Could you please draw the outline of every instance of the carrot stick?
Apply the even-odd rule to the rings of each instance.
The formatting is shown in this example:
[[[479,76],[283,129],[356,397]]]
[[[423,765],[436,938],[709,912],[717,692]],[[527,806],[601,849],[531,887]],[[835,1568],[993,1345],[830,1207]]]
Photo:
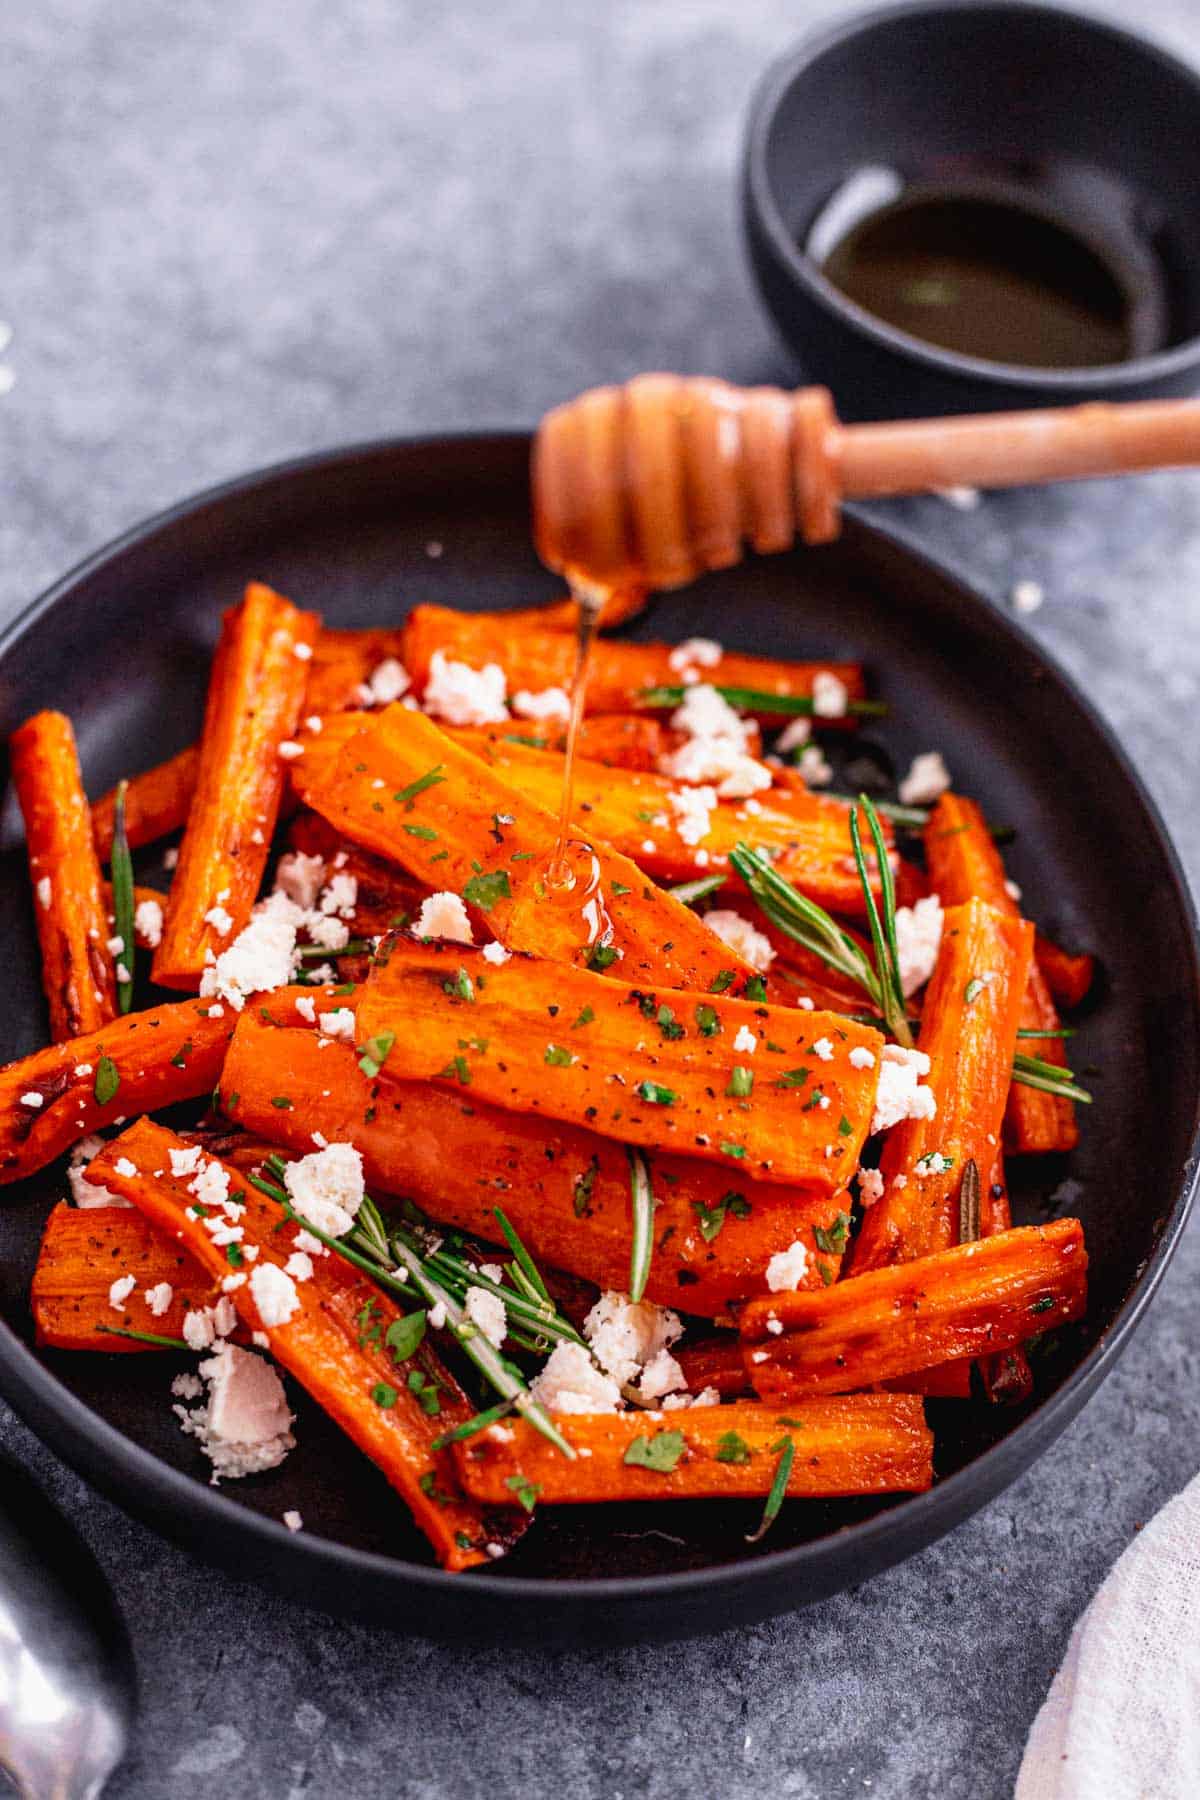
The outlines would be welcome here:
[[[868,1209],[849,1259],[852,1274],[945,1249],[958,1239],[960,1189],[967,1163],[973,1160],[981,1178],[991,1169],[997,1149],[1032,950],[1033,927],[977,900],[946,911],[940,955],[926,994],[919,1039],[920,1048],[932,1058],[927,1082],[936,1097],[937,1109],[933,1119],[905,1119],[888,1133],[879,1164],[885,1183],[883,1196]]]
[[[397,934],[381,951],[358,1006],[359,1042],[375,1042],[384,1085],[397,1080],[433,1080],[513,1111],[541,1113],[649,1149],[673,1148],[765,1179],[829,1194],[845,1186],[870,1128],[883,1040],[879,1033],[839,1015],[812,1013],[660,987],[651,993],[574,967],[522,956],[497,967],[459,944],[422,944]]]
[[[168,1337],[180,1337],[185,1312],[214,1304],[220,1294],[220,1282],[202,1268],[189,1252],[130,1207],[112,1206],[82,1209],[59,1202],[48,1217],[31,1286],[30,1301],[39,1345],[66,1350],[129,1353],[157,1348],[144,1341],[113,1334],[116,1327]],[[137,1285],[117,1309],[111,1305],[109,1294],[112,1283],[132,1273]],[[153,1311],[145,1295],[165,1283],[172,1290],[165,1310]]]
[[[320,622],[315,614],[302,612],[261,584],[251,583],[241,605],[226,615],[212,671],[199,757],[197,783],[168,904],[162,941],[154,957],[153,978],[167,987],[197,988],[204,968],[247,923],[265,871],[284,782],[280,745],[294,733],[302,709],[308,666],[295,650],[312,647]]]
[[[1018,1345],[1010,1349],[982,1360],[980,1370],[985,1390],[994,1403],[1015,1403],[1028,1397],[1033,1387],[1033,1374],[1024,1350]],[[998,1150],[986,1184],[981,1191],[980,1236],[985,1238],[1012,1229],[1012,1216],[1003,1153]]]
[[[732,967],[738,976],[750,973],[688,908],[647,881],[631,861],[599,841],[576,854],[578,891],[561,903],[546,900],[546,879],[557,838],[556,816],[529,801],[422,715],[395,705],[344,746],[334,768],[309,781],[306,757],[292,767],[305,801],[363,847],[396,862],[432,889],[452,889],[506,946],[572,962],[576,958],[615,967],[628,978],[704,988]],[[604,943],[603,922],[593,905],[593,885],[597,880],[603,908],[611,924],[611,942]]]
[[[353,1141],[362,1153],[369,1190],[409,1197],[442,1223],[498,1242],[494,1207],[501,1206],[536,1260],[607,1288],[629,1289],[631,1246],[630,1170],[625,1148],[591,1131],[487,1105],[470,1090],[447,1091],[425,1082],[391,1082],[385,1090],[359,1071],[356,1052],[344,1044],[323,1044],[314,1032],[270,1028],[249,1008],[240,1016],[221,1079],[222,1108],[237,1123],[302,1155],[312,1151],[314,1131],[330,1142]],[[735,1166],[724,1168],[665,1152],[648,1159],[655,1202],[654,1247],[646,1289],[648,1298],[704,1317],[725,1314],[732,1302],[763,1291],[768,1261],[798,1240],[810,1251],[803,1282],[816,1288],[837,1271],[839,1256],[816,1241],[817,1229],[828,1246],[842,1240],[849,1208],[844,1194],[817,1195],[747,1179]]]
[[[505,670],[509,693],[571,686],[575,665],[575,643],[570,632],[514,628],[505,614],[472,614],[423,604],[412,609],[405,626],[403,662],[419,695],[425,692],[434,652],[477,668],[493,662]],[[586,700],[588,713],[635,711],[648,688],[679,685],[682,673],[671,663],[676,648],[669,644],[639,644],[603,639],[592,646]],[[701,669],[704,681],[715,685],[750,689],[784,697],[811,697],[816,673],[826,670],[843,683],[851,700],[865,697],[862,667],[855,663],[791,663],[728,651],[715,665]],[[782,715],[764,707],[756,717],[777,722]]]
[[[816,1393],[839,1392],[889,1380],[953,1360],[995,1354],[1018,1345],[1035,1332],[1078,1319],[1085,1312],[1087,1258],[1080,1221],[1065,1218],[1042,1227],[1019,1228],[840,1282],[819,1294],[783,1294],[747,1303],[740,1320],[749,1376],[761,1397],[775,1403]],[[784,1327],[781,1335],[771,1330],[771,1318]]]
[[[1054,1001],[1069,1009],[1079,1006],[1088,995],[1095,977],[1095,958],[1089,954],[1068,952],[1038,931],[1035,940],[1035,955],[1038,966]]]
[[[715,1387],[723,1400],[743,1397],[753,1393],[746,1372],[740,1339],[731,1333],[696,1341],[678,1348],[673,1352],[683,1371],[689,1392],[696,1395],[709,1387]]]
[[[308,679],[303,712],[305,716],[317,715],[324,721],[329,716],[362,704],[360,691],[383,662],[397,661],[403,664],[403,627],[374,627],[354,630],[321,629],[314,644],[313,655],[308,665]]]
[[[659,758],[669,750],[675,736],[656,718],[646,714],[613,714],[586,716],[581,723],[577,748],[578,757],[611,767],[648,771],[656,770]],[[516,745],[558,754],[561,772],[561,753],[565,746],[565,726],[560,720],[540,722],[516,717],[509,722],[476,728],[462,732],[462,742],[482,755],[482,744],[496,744],[502,752],[506,746]]]
[[[730,850],[745,839],[772,856],[776,871],[828,910],[862,915],[865,901],[853,858],[848,806],[799,789],[759,795],[751,812],[742,801],[721,801],[707,814],[707,828],[693,845],[679,835],[689,818],[677,810],[673,798],[689,792],[683,784],[656,773],[616,769],[581,757],[575,766],[574,821],[579,832],[598,835],[658,881],[677,882],[728,871]],[[502,739],[485,739],[477,732],[447,732],[489,764],[498,777],[532,803],[553,813],[561,798],[562,760],[557,754]]]
[[[920,1399],[878,1394],[807,1403],[799,1419],[768,1406],[742,1403],[659,1413],[562,1414],[555,1421],[579,1455],[570,1462],[522,1421],[494,1426],[454,1448],[462,1485],[482,1504],[498,1504],[518,1492],[531,1504],[568,1504],[613,1501],[756,1497],[770,1492],[785,1442],[794,1445],[786,1492],[792,1498],[924,1490],[932,1485],[932,1433],[926,1428]]]
[[[126,834],[131,848],[138,848],[182,828],[186,822],[195,790],[199,760],[199,745],[191,745],[168,760],[128,780],[126,792]],[[111,855],[115,818],[115,787],[93,804],[91,811],[93,837],[100,861],[107,861]]]
[[[268,1264],[281,1270],[294,1250],[294,1230],[277,1230],[283,1215],[280,1207],[228,1169],[230,1191],[245,1208],[236,1221],[243,1228],[242,1251],[257,1250],[249,1279],[229,1295],[244,1326],[267,1337],[271,1354],[293,1374],[402,1495],[444,1566],[459,1570],[485,1561],[485,1544],[497,1536],[479,1508],[461,1495],[450,1455],[432,1450],[435,1437],[472,1417],[475,1410],[455,1379],[426,1344],[421,1346],[413,1363],[436,1388],[439,1411],[428,1413],[406,1380],[410,1369],[395,1360],[387,1344],[388,1332],[401,1316],[391,1297],[335,1254],[313,1259],[312,1279],[290,1281],[296,1304],[286,1323],[272,1323],[273,1313],[263,1317],[255,1298],[255,1276]],[[224,1249],[215,1245],[188,1186],[189,1176],[170,1173],[170,1151],[185,1149],[182,1138],[144,1118],[113,1140],[93,1164],[97,1179],[132,1202],[152,1225],[183,1245],[210,1277],[220,1280],[231,1272]]]
[[[932,884],[946,906],[959,905],[974,897],[1013,918],[1021,917],[1018,904],[1007,888],[1003,864],[982,813],[974,801],[948,792],[934,805],[923,836]],[[1073,1102],[1015,1082],[1011,1088],[1006,1113],[1006,1141],[1010,1150],[1031,1153],[1070,1150],[1079,1137]],[[1031,965],[1020,1027],[1048,1032],[1059,1024],[1058,1014],[1037,961]],[[1064,1040],[1050,1036],[1033,1041],[1038,1058],[1066,1067]]]
[[[42,711],[25,722],[10,738],[11,775],[24,818],[35,915],[52,1036],[58,1042],[95,1030],[113,1018],[117,1009],[113,961],[107,947],[109,933],[99,863],[93,843],[71,722],[60,712]]]

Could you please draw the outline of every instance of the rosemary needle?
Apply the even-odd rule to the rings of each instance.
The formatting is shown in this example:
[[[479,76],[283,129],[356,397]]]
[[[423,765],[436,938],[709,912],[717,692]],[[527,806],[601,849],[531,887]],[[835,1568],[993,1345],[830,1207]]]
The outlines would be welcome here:
[[[132,1005],[135,950],[135,903],[133,867],[126,826],[126,808],[127,780],[122,780],[117,784],[114,811],[114,825],[110,864],[115,936],[120,939],[122,948],[116,959],[118,1008],[122,1014],[127,1013]],[[126,978],[119,977],[122,969]]]

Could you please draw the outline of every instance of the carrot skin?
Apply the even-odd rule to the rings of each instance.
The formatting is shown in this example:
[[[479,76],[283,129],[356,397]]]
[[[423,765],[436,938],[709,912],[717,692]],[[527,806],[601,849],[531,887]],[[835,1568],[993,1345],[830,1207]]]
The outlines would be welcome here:
[[[408,1196],[438,1222],[499,1241],[494,1207],[501,1206],[537,1261],[608,1288],[628,1289],[630,1255],[630,1178],[624,1147],[585,1129],[489,1106],[468,1090],[445,1090],[426,1082],[370,1082],[357,1067],[357,1053],[344,1044],[322,1044],[313,1031],[272,1030],[249,1008],[239,1019],[222,1075],[222,1105],[231,1120],[301,1155],[312,1151],[314,1130],[331,1142],[353,1140],[363,1155],[368,1190]],[[804,1281],[822,1286],[822,1262],[835,1274],[839,1258],[821,1251],[812,1233],[836,1230],[838,1213],[850,1211],[845,1194],[823,1195],[751,1181],[737,1171],[664,1152],[649,1159],[655,1199],[655,1245],[646,1292],[649,1299],[702,1316],[724,1315],[732,1302],[763,1291],[767,1261],[799,1239],[810,1251]],[[709,1242],[700,1227],[704,1221],[720,1226]]]
[[[492,1427],[454,1448],[462,1486],[480,1502],[496,1504],[512,1495],[512,1483],[532,1483],[538,1504],[572,1504],[611,1501],[765,1497],[774,1481],[782,1441],[791,1438],[795,1452],[786,1490],[789,1497],[828,1497],[897,1491],[923,1491],[932,1485],[932,1433],[926,1428],[921,1399],[879,1394],[813,1401],[796,1421],[771,1406],[743,1403],[669,1411],[556,1415],[556,1424],[579,1454],[570,1462],[521,1421]],[[685,1448],[672,1470],[660,1472],[625,1460],[636,1439],[653,1441],[664,1433],[680,1434]]]
[[[435,1437],[472,1417],[475,1409],[457,1382],[426,1344],[416,1354],[421,1367],[439,1385],[440,1413],[427,1415],[386,1347],[386,1332],[401,1313],[386,1293],[334,1253],[314,1260],[313,1278],[293,1284],[299,1305],[287,1323],[269,1326],[260,1315],[249,1280],[229,1295],[245,1327],[267,1334],[270,1351],[380,1469],[405,1500],[445,1568],[462,1569],[485,1561],[485,1543],[497,1537],[483,1511],[460,1493],[451,1457],[431,1449]],[[214,1280],[230,1272],[225,1256],[194,1212],[186,1177],[171,1176],[169,1150],[184,1148],[184,1139],[144,1118],[109,1143],[94,1164],[97,1179],[132,1202],[155,1228],[183,1246]],[[244,1244],[258,1248],[256,1269],[270,1262],[281,1268],[292,1253],[294,1232],[276,1230],[283,1215],[279,1207],[230,1171],[232,1190],[242,1189]],[[372,1398],[377,1383],[395,1397],[385,1405]],[[436,1490],[433,1496],[422,1489],[422,1477]]]
[[[186,822],[195,790],[199,760],[199,745],[192,744],[166,761],[128,779],[126,791],[126,834],[131,848],[136,849],[182,828]],[[98,856],[103,863],[110,859],[114,832],[116,791],[114,787],[93,804],[91,810],[92,830]]]
[[[12,779],[24,819],[35,916],[52,1039],[59,1042],[97,1029],[117,1015],[114,962],[107,948],[109,933],[99,860],[94,847],[73,730],[65,714],[45,710],[31,717],[12,735],[9,748]]]
[[[945,1249],[957,1240],[959,1192],[966,1162],[974,1160],[982,1180],[995,1162],[1032,952],[1033,927],[974,899],[946,912],[941,951],[925,997],[919,1043],[933,1064],[926,1079],[938,1102],[933,1119],[905,1120],[888,1132],[879,1164],[885,1183],[883,1196],[868,1209],[850,1255],[850,1270],[856,1277],[871,1269]],[[925,1158],[950,1159],[948,1168],[928,1173]]]
[[[318,739],[320,761],[309,767],[308,752],[292,770],[302,798],[344,834],[375,854],[396,862],[431,889],[449,889],[464,896],[475,915],[511,950],[532,950],[561,961],[586,960],[596,927],[583,898],[570,904],[546,903],[545,877],[557,839],[557,817],[529,801],[424,716],[397,705],[386,710],[343,747],[332,769],[325,767],[324,731]],[[597,841],[590,855],[581,854],[582,882],[597,877],[624,976],[703,988],[729,967],[743,977],[751,973],[687,907],[652,885],[629,859]],[[436,773],[440,778],[413,794],[413,785]]]
[[[783,1294],[748,1302],[739,1319],[748,1375],[760,1396],[773,1403],[811,1393],[835,1393],[887,1381],[958,1359],[995,1355],[1020,1344],[1033,1333],[1081,1318],[1085,1310],[1087,1258],[1080,1221],[1066,1218],[1042,1227],[1019,1228],[839,1282],[820,1294]],[[783,1325],[782,1335],[771,1331],[771,1317]]]
[[[1079,1006],[1090,992],[1095,976],[1095,958],[1090,954],[1068,952],[1038,931],[1035,941],[1035,958],[1052,998],[1056,1003],[1069,1009]]]
[[[755,1177],[828,1194],[845,1188],[870,1128],[883,1040],[879,1033],[848,1018],[660,987],[650,992],[569,966],[520,955],[496,968],[479,952],[454,943],[424,943],[397,933],[382,947],[357,1008],[359,1040],[390,1039],[381,1082],[431,1080],[513,1111],[544,1114],[650,1150],[673,1149]],[[747,1032],[759,1049],[738,1049],[735,1040]],[[473,997],[457,978],[462,970]],[[850,1061],[858,1051],[865,1068]]]
[[[121,1354],[150,1351],[159,1347],[113,1334],[113,1327],[179,1337],[186,1311],[214,1304],[220,1294],[220,1282],[202,1268],[185,1248],[130,1207],[110,1206],[82,1209],[59,1202],[48,1216],[30,1289],[30,1300],[38,1344],[51,1348]],[[144,1295],[163,1281],[172,1286],[172,1298],[165,1312],[153,1314]],[[132,1273],[138,1285],[118,1309],[111,1306],[108,1293],[113,1282]]]
[[[279,745],[293,735],[301,713],[307,679],[307,663],[295,654],[297,646],[312,648],[320,624],[316,614],[302,612],[261,584],[251,583],[240,606],[226,615],[212,670],[193,798],[168,901],[163,936],[153,962],[154,981],[171,988],[197,988],[208,956],[215,957],[246,925],[262,882],[285,781]],[[229,921],[222,930],[206,915],[219,907]]]

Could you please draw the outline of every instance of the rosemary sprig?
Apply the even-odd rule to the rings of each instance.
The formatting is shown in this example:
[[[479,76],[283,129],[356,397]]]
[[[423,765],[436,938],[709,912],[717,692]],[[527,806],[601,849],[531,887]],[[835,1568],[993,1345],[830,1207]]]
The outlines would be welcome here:
[[[447,1432],[443,1433],[432,1442],[431,1449],[436,1452],[476,1434],[505,1417],[512,1411],[511,1403],[505,1400],[486,1410],[481,1412]]]
[[[654,1200],[647,1160],[633,1147],[627,1146],[630,1177],[632,1219],[630,1279],[630,1298],[635,1304],[643,1298],[652,1260]]]
[[[781,1508],[794,1462],[795,1452],[794,1440],[788,1435],[771,1447],[780,1453],[771,1487],[765,1503],[761,1522],[754,1532],[746,1535],[745,1540],[748,1544],[758,1543],[771,1527]]]
[[[120,1337],[146,1343],[157,1347],[173,1349],[186,1352],[191,1348],[182,1338],[143,1331],[131,1328],[116,1327],[103,1323],[97,1323],[94,1328],[101,1333]]]
[[[551,1298],[545,1282],[515,1229],[500,1207],[493,1207],[493,1213],[515,1258],[515,1267],[510,1269],[510,1277],[516,1286],[525,1286],[527,1299],[552,1305]]]
[[[873,970],[862,950],[821,907],[808,899],[776,871],[765,855],[740,842],[730,853],[730,862],[770,921],[785,934],[816,955],[831,968],[859,985],[882,1011]]]
[[[683,904],[692,906],[723,888],[725,884],[725,876],[706,876],[670,887],[668,891]]]
[[[931,808],[907,805],[897,802],[878,799],[873,802],[877,812],[906,831],[919,832],[928,824],[931,814]],[[1011,842],[1016,836],[1016,828],[1010,825],[988,822],[988,829],[996,844]],[[855,796],[830,790],[823,790],[824,797],[851,806],[856,803]]]
[[[1017,1032],[1017,1038],[1044,1039],[1051,1038],[1055,1039],[1073,1037],[1076,1033],[1076,1028],[1060,1025],[1055,1028],[1019,1028]]]
[[[114,811],[114,825],[110,864],[115,934],[122,940],[122,950],[117,959],[117,967],[125,969],[127,978],[117,980],[118,1008],[123,1015],[131,1009],[133,996],[133,974],[135,955],[135,911],[133,867],[126,826],[126,798],[128,783],[124,779],[117,783]]]
[[[792,696],[747,688],[712,684],[729,705],[739,712],[760,713],[770,716],[814,716],[814,702],[811,696]],[[643,690],[637,697],[637,704],[648,709],[665,709],[680,706],[689,690],[683,686],[662,685]],[[888,712],[887,703],[877,700],[852,700],[847,701],[847,714],[863,717],[883,717]]]
[[[1093,1095],[1075,1082],[1072,1071],[1059,1065],[1018,1053],[1013,1060],[1013,1079],[1020,1084],[1083,1104],[1092,1104]]]
[[[371,953],[372,945],[368,939],[350,939],[342,949],[336,951],[316,945],[299,946],[295,954],[300,961],[337,961],[341,959]]]
[[[864,896],[874,951],[878,1003],[890,1034],[898,1044],[911,1049],[914,1040],[908,1025],[900,968],[895,916],[895,892],[891,866],[878,815],[870,799],[862,793],[858,805],[851,808],[849,822],[854,858]],[[880,900],[877,906],[861,842],[859,819],[860,806],[865,815],[871,834],[879,876]]]
[[[978,1165],[974,1159],[968,1159],[964,1166],[959,1193],[959,1243],[968,1243],[977,1240],[981,1233],[981,1185]]]

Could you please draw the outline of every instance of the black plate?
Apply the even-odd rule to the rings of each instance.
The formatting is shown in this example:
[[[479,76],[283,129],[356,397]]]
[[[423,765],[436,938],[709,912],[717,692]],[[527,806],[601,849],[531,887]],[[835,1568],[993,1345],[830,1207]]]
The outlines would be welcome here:
[[[1193,1190],[1198,1121],[1200,1001],[1195,922],[1180,867],[1145,791],[1091,707],[1021,629],[912,547],[851,517],[837,546],[743,565],[660,602],[634,631],[655,636],[715,635],[735,647],[789,655],[862,656],[894,714],[878,737],[900,767],[919,749],[941,747],[959,784],[1021,830],[1009,860],[1035,917],[1102,956],[1107,980],[1077,1039],[1077,1068],[1098,1068],[1080,1150],[1066,1163],[1013,1164],[1019,1219],[1081,1214],[1093,1263],[1089,1325],[1040,1361],[1037,1400],[1017,1412],[947,1403],[936,1409],[938,1483],[928,1495],[892,1502],[791,1503],[761,1550],[744,1545],[755,1509],[733,1504],[547,1510],[509,1563],[461,1577],[440,1573],[382,1478],[300,1394],[297,1449],[279,1471],[216,1491],[170,1414],[171,1356],[94,1357],[32,1353],[26,1293],[47,1198],[62,1191],[61,1172],[7,1191],[0,1209],[0,1390],[48,1443],[130,1510],[207,1558],[325,1606],[432,1634],[675,1635],[764,1616],[857,1582],[936,1538],[1010,1482],[1062,1430],[1109,1368],[1150,1299],[1183,1226]],[[91,792],[181,747],[196,733],[219,612],[256,575],[342,626],[395,622],[418,599],[478,608],[527,603],[556,591],[528,545],[527,439],[519,435],[395,443],[329,454],[252,476],[182,505],[101,552],[41,599],[0,638],[0,734],[38,707],[54,703],[74,717]],[[45,1031],[26,871],[10,795],[0,845],[0,950],[7,983],[0,1052],[7,1059],[39,1046]],[[278,1520],[295,1506],[306,1530],[292,1536]]]

